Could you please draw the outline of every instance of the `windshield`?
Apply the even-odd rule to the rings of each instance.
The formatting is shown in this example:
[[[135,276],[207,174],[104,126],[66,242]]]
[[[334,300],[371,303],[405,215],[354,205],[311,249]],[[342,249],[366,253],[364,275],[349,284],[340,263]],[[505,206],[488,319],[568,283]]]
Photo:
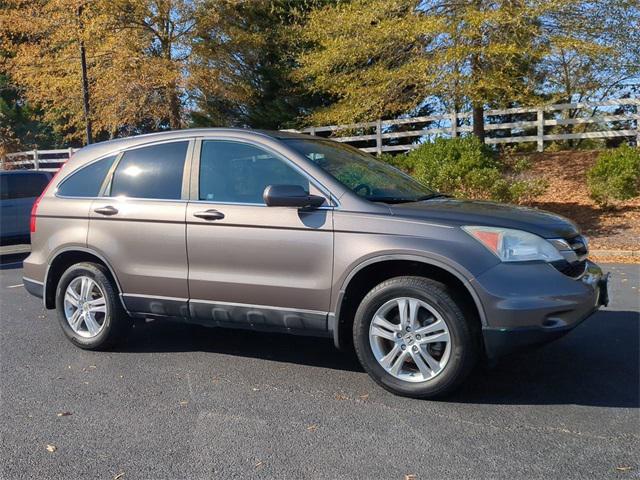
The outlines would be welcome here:
[[[374,202],[394,203],[413,202],[427,199],[438,195],[433,191],[421,184],[408,175],[393,167],[353,147],[329,140],[297,138],[293,139],[282,139],[285,143],[306,157],[356,194]]]

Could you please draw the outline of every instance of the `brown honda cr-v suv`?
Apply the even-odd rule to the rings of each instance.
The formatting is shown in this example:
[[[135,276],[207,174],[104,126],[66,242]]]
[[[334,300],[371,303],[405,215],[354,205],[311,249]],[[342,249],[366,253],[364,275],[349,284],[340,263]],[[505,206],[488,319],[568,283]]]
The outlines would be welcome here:
[[[354,347],[365,370],[382,386],[401,395],[430,398],[456,388],[480,358],[493,358],[521,347],[559,337],[607,302],[607,276],[587,258],[588,243],[571,221],[543,211],[491,203],[456,200],[433,191],[395,169],[358,150],[330,140],[295,134],[226,129],[204,129],[165,132],[105,142],[81,149],[60,171],[31,211],[32,254],[24,262],[24,284],[28,291],[43,298],[46,308],[56,309],[63,332],[76,345],[90,350],[111,347],[126,333],[134,318],[176,319],[211,326],[276,331],[332,338],[338,348]]]

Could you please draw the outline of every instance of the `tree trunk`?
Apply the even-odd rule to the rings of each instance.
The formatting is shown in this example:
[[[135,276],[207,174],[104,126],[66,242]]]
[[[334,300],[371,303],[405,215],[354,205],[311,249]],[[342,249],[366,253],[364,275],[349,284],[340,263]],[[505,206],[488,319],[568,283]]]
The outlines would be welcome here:
[[[79,46],[81,66],[82,85],[83,103],[83,108],[85,121],[86,141],[87,145],[92,143],[92,126],[90,114],[90,100],[88,76],[86,58],[86,51],[84,43],[81,37],[79,41]],[[82,36],[83,26],[81,15],[83,6],[79,6],[77,10],[77,14],[80,33]]]
[[[472,99],[473,134],[477,137],[484,143],[485,136],[484,121],[484,100],[486,97],[483,91],[477,91]],[[482,44],[482,31],[477,31],[472,41],[473,52],[471,58],[471,81],[477,85],[478,80],[483,77]],[[476,11],[481,12],[483,3],[482,0],[475,0],[474,4]]]
[[[484,111],[483,106],[474,103],[472,110],[473,114],[473,134],[479,138],[483,143],[485,138],[484,117]]]
[[[182,124],[181,119],[181,107],[176,86],[172,83],[167,90],[169,104],[170,110],[170,116],[169,121],[171,129],[177,129],[181,128]]]

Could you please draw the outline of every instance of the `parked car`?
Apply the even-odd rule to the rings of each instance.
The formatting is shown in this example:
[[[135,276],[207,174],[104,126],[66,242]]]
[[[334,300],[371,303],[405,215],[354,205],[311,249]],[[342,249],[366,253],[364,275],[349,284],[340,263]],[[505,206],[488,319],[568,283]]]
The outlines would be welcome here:
[[[587,242],[573,222],[545,211],[485,202],[457,200],[431,190],[401,172],[352,147],[325,139],[288,133],[224,129],[201,129],[159,133],[99,143],[80,150],[62,169],[33,209],[32,253],[24,262],[24,284],[29,292],[44,299],[45,308],[56,309],[63,332],[75,345],[87,349],[104,349],[118,343],[135,318],[175,319],[210,326],[275,331],[332,338],[337,348],[354,348],[364,368],[383,388],[408,397],[431,397],[453,391],[483,357],[494,358],[522,347],[559,338],[607,302],[607,276],[589,259]]]
[[[36,199],[40,196],[52,177],[52,173],[41,171],[0,171],[0,244],[29,243],[30,233],[29,225],[31,209]]]

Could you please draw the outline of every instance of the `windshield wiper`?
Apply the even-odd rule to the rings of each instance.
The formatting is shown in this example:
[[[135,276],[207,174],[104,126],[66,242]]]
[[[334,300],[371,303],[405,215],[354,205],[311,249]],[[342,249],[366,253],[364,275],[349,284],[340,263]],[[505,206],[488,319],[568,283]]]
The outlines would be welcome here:
[[[405,198],[399,197],[366,197],[368,201],[377,202],[390,204],[407,203],[413,202],[416,200],[412,199]]]
[[[436,193],[438,192],[422,196],[416,199],[417,202],[422,201],[429,200],[437,198],[451,198],[452,196],[447,194],[441,193]]]

